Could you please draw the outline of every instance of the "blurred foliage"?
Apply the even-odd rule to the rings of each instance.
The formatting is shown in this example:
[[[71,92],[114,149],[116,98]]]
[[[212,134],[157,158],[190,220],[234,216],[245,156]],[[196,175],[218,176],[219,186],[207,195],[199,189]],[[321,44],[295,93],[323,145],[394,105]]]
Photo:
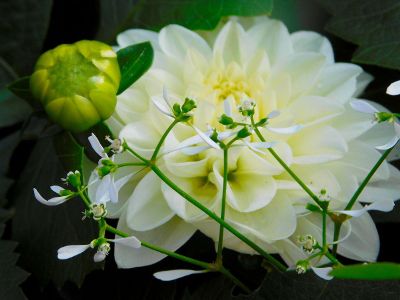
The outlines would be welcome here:
[[[356,63],[376,65],[378,66],[400,70],[400,33],[399,29],[400,7],[398,0],[382,0],[378,1],[374,0],[338,0],[334,1],[328,0],[318,0],[325,9],[333,16],[326,26],[326,30],[349,42],[359,46],[353,56],[352,61]]]

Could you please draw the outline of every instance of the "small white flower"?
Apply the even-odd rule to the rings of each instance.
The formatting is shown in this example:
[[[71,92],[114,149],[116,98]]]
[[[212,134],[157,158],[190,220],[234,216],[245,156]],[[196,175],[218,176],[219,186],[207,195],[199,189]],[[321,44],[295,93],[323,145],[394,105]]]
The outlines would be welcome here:
[[[386,91],[387,94],[392,95],[399,95],[400,93],[400,80],[394,82],[389,85]]]
[[[62,247],[58,249],[57,254],[58,259],[63,260],[71,258],[80,254],[86,251],[87,249],[95,247],[96,239],[89,244],[85,245],[70,245]],[[128,247],[135,248],[140,248],[141,244],[140,240],[133,236],[125,238],[107,239],[107,241],[123,245]],[[110,246],[108,242],[100,244],[94,258],[94,262],[99,262],[105,259],[106,256],[110,250]]]
[[[92,203],[90,208],[90,212],[92,215],[94,220],[99,220],[107,215],[107,211],[106,207],[104,203]]]
[[[311,235],[307,234],[309,235],[299,236],[298,235],[297,241],[302,245],[302,249],[305,253],[310,254],[312,254],[315,249],[317,242],[315,238]]]
[[[121,139],[112,139],[108,136],[106,136],[105,139],[110,143],[110,147],[113,152],[116,153],[121,153],[123,150],[122,143]]]
[[[330,280],[333,279],[333,276],[329,275],[332,270],[332,267],[325,267],[321,268],[317,267],[311,267],[311,268],[315,274],[321,278],[326,280]]]
[[[309,261],[305,260],[301,260],[296,263],[296,270],[297,274],[302,274],[306,273],[306,272],[310,266],[310,265]]]
[[[170,281],[178,279],[187,276],[195,274],[200,274],[208,272],[208,270],[196,270],[182,269],[178,269],[176,270],[162,271],[154,273],[154,277],[160,280],[165,281]]]
[[[63,203],[70,199],[76,195],[74,193],[59,186],[54,185],[50,187],[52,191],[56,193],[61,196],[50,198],[52,199],[47,200],[43,197],[41,195],[37,190],[36,188],[33,189],[34,195],[37,200],[41,203],[48,206],[55,206]],[[61,194],[66,194],[64,195]]]
[[[168,116],[172,118],[175,118],[174,112],[173,108],[171,104],[171,100],[167,89],[164,85],[163,88],[163,92],[162,97],[152,97],[152,101],[156,108],[163,114]],[[178,100],[176,99],[175,99],[173,100]]]
[[[341,210],[335,211],[333,212],[348,215],[352,217],[358,217],[371,210],[374,210],[386,212],[393,210],[395,203],[391,200],[378,200],[372,203],[373,204],[365,205],[362,209],[354,210]]]
[[[371,115],[371,121],[374,123],[378,123],[383,121],[380,118],[380,114],[389,114],[384,112],[380,112],[374,107],[365,101],[361,100],[354,100],[350,102],[350,104],[354,110]],[[400,138],[400,125],[396,117],[392,116],[393,117],[388,120],[383,120],[386,121],[393,122],[395,134],[393,138],[389,140],[386,144],[379,146],[375,147],[376,149],[381,150],[386,150],[391,148],[397,143]]]

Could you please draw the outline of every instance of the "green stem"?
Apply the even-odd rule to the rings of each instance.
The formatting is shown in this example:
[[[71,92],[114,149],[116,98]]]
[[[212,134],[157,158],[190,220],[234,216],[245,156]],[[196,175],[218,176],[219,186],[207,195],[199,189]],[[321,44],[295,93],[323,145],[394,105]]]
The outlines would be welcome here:
[[[117,164],[117,167],[120,168],[130,166],[146,166],[147,164],[139,162],[137,163],[125,163]]]
[[[215,271],[213,264],[212,264],[191,258],[168,250],[149,243],[147,242],[141,241],[141,245],[144,247],[172,257],[185,262],[198,266],[205,269]],[[118,235],[122,237],[129,237],[130,235],[111,226],[107,224],[106,225],[106,230],[114,234]]]
[[[393,147],[386,150],[375,164],[374,166],[369,172],[362,182],[349,201],[345,208],[345,210],[351,210],[353,206],[375,173],[391,152],[395,148]],[[335,222],[334,231],[334,238],[333,242],[337,241],[339,237],[342,223],[339,222]],[[336,255],[338,247],[337,243],[333,245],[332,251],[333,255]]]
[[[184,198],[189,202],[201,210],[211,218],[223,226],[234,235],[260,254],[267,260],[275,267],[280,271],[286,271],[286,267],[276,259],[265,251],[259,246],[253,242],[215,214],[210,210],[204,206],[195,199],[180,188],[173,182],[156,166],[152,165],[151,167],[154,173],[171,188]]]
[[[223,151],[224,160],[223,165],[223,186],[221,204],[221,212],[220,216],[221,220],[225,220],[226,194],[228,178],[228,152],[229,148],[224,146]],[[218,243],[217,258],[216,260],[217,264],[223,265],[222,264],[222,252],[223,248],[224,230],[224,226],[220,223],[220,227]]]
[[[345,210],[351,210],[356,201],[370,180],[375,173],[390,153],[394,147],[393,147],[386,150],[374,166],[367,175],[350,200],[345,208]]]
[[[327,220],[327,210],[325,209],[323,209],[322,214],[322,238],[323,248],[325,248],[327,244],[326,230]]]
[[[175,126],[175,125],[179,123],[180,121],[176,119],[174,119],[174,120],[169,126],[162,136],[156,147],[150,160],[154,162],[155,161],[160,150],[165,140],[170,132]]]
[[[144,162],[145,165],[148,165],[148,161],[147,159],[143,157],[131,148],[129,146],[126,142],[125,140],[123,143],[123,148],[133,155],[134,156],[135,156],[140,159],[140,160]]]
[[[251,293],[251,290],[238,279],[228,270],[223,267],[221,267],[219,271],[223,274],[230,279],[238,286],[244,291],[249,294]]]
[[[302,188],[318,205],[322,208],[320,199],[310,190],[307,186],[290,168],[280,157],[272,148],[268,148],[268,150],[271,154],[278,162],[288,173]],[[264,138],[259,130],[255,124],[253,116],[251,118],[251,122],[256,134],[258,137],[262,142],[266,142],[265,138]]]
[[[84,192],[83,190],[79,190],[78,193],[83,201],[86,207],[86,208],[90,209],[91,205],[91,202]]]

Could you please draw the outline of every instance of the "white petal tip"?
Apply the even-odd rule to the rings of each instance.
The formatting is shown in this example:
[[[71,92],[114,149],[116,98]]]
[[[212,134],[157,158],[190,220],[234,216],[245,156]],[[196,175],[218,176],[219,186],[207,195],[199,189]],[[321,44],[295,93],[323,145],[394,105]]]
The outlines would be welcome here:
[[[163,281],[170,281],[178,279],[189,275],[203,273],[208,271],[206,270],[194,270],[178,269],[180,270],[176,270],[164,271],[158,272],[153,274],[155,278],[156,278]]]
[[[400,93],[400,80],[398,81],[396,81],[390,84],[387,89],[386,92],[389,95],[399,95]]]

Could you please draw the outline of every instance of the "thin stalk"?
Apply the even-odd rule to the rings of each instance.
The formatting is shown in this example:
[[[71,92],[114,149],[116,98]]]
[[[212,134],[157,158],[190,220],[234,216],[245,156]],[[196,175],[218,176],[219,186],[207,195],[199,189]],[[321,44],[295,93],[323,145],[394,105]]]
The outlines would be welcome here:
[[[345,208],[345,210],[351,210],[358,198],[361,194],[375,173],[391,152],[395,148],[393,147],[386,150],[375,164],[374,166],[369,172],[362,182],[349,201]],[[333,242],[337,241],[339,237],[342,223],[336,222],[334,228],[334,238]],[[336,255],[338,246],[338,244],[334,244],[332,250],[333,255]]]
[[[221,212],[220,216],[221,220],[225,220],[226,195],[228,176],[228,152],[229,148],[228,147],[224,147],[223,152],[224,159],[223,160],[223,186],[221,204]],[[223,247],[224,231],[224,227],[221,223],[220,225],[220,229],[219,233],[218,246],[216,262],[221,265],[222,265],[222,253]]]
[[[172,257],[185,262],[198,266],[205,269],[214,271],[215,270],[214,265],[209,263],[194,259],[168,250],[144,241],[140,241],[142,246],[147,248]],[[129,237],[130,235],[107,224],[106,226],[106,230],[114,234],[118,235],[122,237]]]
[[[322,205],[320,200],[307,186],[290,168],[280,157],[272,148],[268,148],[268,150],[271,154],[278,162],[288,173],[302,188],[322,209]],[[258,137],[262,142],[266,142],[265,138],[264,138],[259,130],[255,124],[254,119],[255,118],[251,117],[251,122],[255,132]]]
[[[124,141],[123,144],[123,148],[134,156],[138,158],[142,161],[143,161],[145,165],[148,165],[148,161],[149,162],[146,158],[143,157],[131,148],[130,148],[128,144]]]
[[[89,199],[83,191],[84,190],[79,190],[78,193],[79,195],[83,201],[86,207],[87,208],[89,209],[91,205],[91,201]]]
[[[239,232],[229,224],[220,218],[214,213],[210,210],[204,206],[191,196],[184,191],[173,182],[156,166],[152,164],[151,168],[155,174],[171,188],[184,198],[189,202],[201,210],[211,218],[223,226],[234,235],[260,254],[274,266],[277,270],[282,271],[286,271],[286,267],[276,259],[265,251],[259,246],[255,243]]]
[[[175,125],[179,123],[180,121],[176,119],[174,119],[174,120],[169,126],[162,136],[155,149],[150,160],[150,161],[154,162],[155,161],[160,150],[165,140],[170,132],[175,126]]]
[[[390,153],[394,147],[393,147],[386,150],[374,166],[367,175],[350,200],[345,208],[345,210],[351,210],[351,209],[362,192],[372,177]]]
[[[118,169],[119,168],[131,166],[146,166],[147,164],[140,162],[136,163],[125,163],[117,164]]]

